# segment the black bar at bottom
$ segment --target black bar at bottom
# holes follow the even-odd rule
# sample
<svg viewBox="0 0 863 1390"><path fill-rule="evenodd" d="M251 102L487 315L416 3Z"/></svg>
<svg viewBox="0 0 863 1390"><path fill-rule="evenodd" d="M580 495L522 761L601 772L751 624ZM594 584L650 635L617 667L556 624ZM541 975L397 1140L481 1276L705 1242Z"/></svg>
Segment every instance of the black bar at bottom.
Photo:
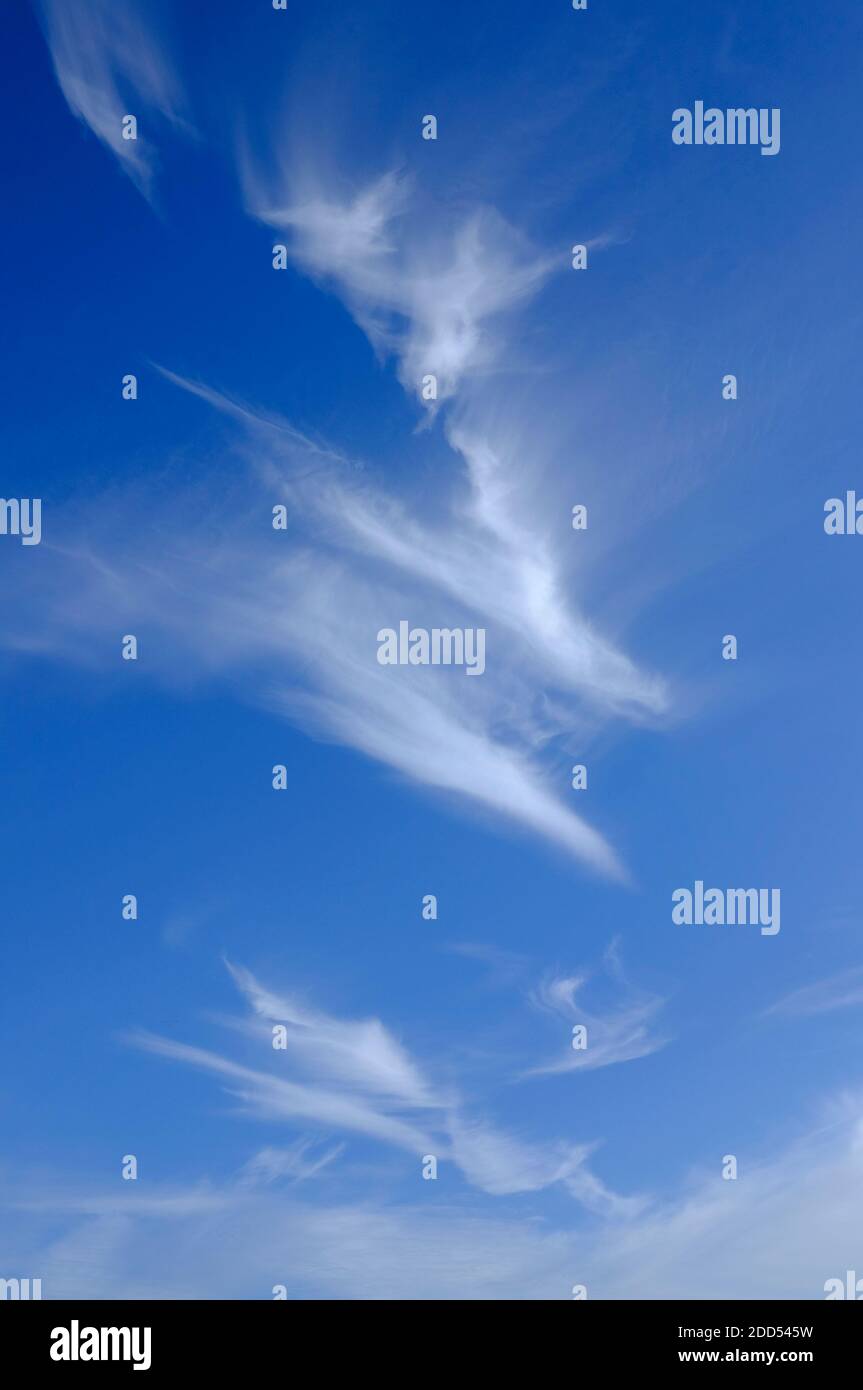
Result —
<svg viewBox="0 0 863 1390"><path fill-rule="evenodd" d="M636 1371L758 1365L766 1370L793 1365L819 1372L856 1369L863 1325L863 1311L830 1301L684 1301L458 1302L289 1301L24 1301L0 1303L0 1368L63 1376L99 1376L100 1371L147 1376L152 1381L186 1371L223 1378L234 1372L264 1371L293 1380L337 1373L341 1362L354 1375L364 1369L426 1380L436 1371L450 1379L456 1366L487 1356L490 1366L505 1358L538 1357L536 1372L553 1351L567 1364Z"/></svg>

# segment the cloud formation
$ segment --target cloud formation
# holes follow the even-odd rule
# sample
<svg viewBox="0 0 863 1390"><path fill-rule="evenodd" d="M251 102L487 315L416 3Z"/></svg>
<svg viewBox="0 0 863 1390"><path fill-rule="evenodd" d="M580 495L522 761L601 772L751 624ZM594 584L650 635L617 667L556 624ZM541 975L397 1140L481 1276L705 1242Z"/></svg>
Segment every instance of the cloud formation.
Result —
<svg viewBox="0 0 863 1390"><path fill-rule="evenodd" d="M807 1016L827 1013L863 1005L863 967L853 967L829 978L816 982L789 993L766 1010L766 1014L780 1014L794 1016Z"/></svg>
<svg viewBox="0 0 863 1390"><path fill-rule="evenodd" d="M114 623L147 628L153 668L169 680L190 670L227 672L245 697L279 711L313 734L354 748L427 788L532 832L607 877L624 879L627 872L605 834L579 813L569 790L568 758L607 721L658 722L670 708L665 682L633 663L584 613L563 544L573 538L568 515L544 486L559 470L538 420L528 417L517 439L499 408L508 386L492 372L513 337L513 313L537 293L553 267L488 207L430 216L408 180L393 171L348 193L324 176L272 164L268 171L244 169L245 198L255 215L284 230L299 268L333 286L378 349L397 360L400 379L411 394L426 371L435 373L447 410L430 506L363 468L340 449L302 433L275 410L261 411L197 381L163 369L164 376L232 421L225 453L239 446L251 463L252 478L222 506L178 491L163 508L152 503L150 488L93 500L84 516L58 518L63 541L36 581L45 587L8 643L19 649L81 652L82 636ZM150 41L123 22L109 22L101 2L88 12L47 1L46 20L63 88L106 141L114 128L120 71L155 104L174 111L173 84ZM488 664L480 680L456 681L451 670L379 666L375 634L404 620L426 628L484 629ZM292 523L279 550L264 541L273 503L287 505ZM122 141L114 152L136 160L135 143ZM236 466L222 463L220 481Z"/></svg>
<svg viewBox="0 0 863 1390"><path fill-rule="evenodd" d="M57 79L70 108L114 154L123 169L145 195L149 195L156 165L155 146L145 116L158 116L178 127L184 125L182 91L167 55L131 4L119 4L114 0L36 0ZM136 140L123 137L123 119L131 114L139 121Z"/></svg>
<svg viewBox="0 0 863 1390"><path fill-rule="evenodd" d="M291 256L303 271L335 289L381 356L396 356L400 381L408 392L421 398L424 377L434 375L438 387L434 406L452 397L465 380L494 366L500 344L495 329L499 318L535 292L553 269L553 259L532 255L519 235L492 209L476 208L448 229L409 221L413 190L408 178L391 171L347 194L323 185L319 176L279 171L262 174L245 169L246 200L249 211L280 234L289 236Z"/></svg>
<svg viewBox="0 0 863 1390"><path fill-rule="evenodd" d="M563 1039L558 1056L524 1071L522 1077L530 1077L596 1069L649 1056L662 1048L668 1039L653 1031L652 1026L665 1001L659 997L636 993L625 981L615 945L605 955L604 967L624 993L623 1003L617 998L600 1012L593 1012L579 1002L578 997L590 980L590 974L552 977L544 981L530 996L537 1006L586 1029L586 1046L574 1049L571 1038Z"/></svg>
<svg viewBox="0 0 863 1390"><path fill-rule="evenodd" d="M589 733L595 720L656 718L665 700L660 684L640 671L571 610L551 554L525 521L508 524L500 472L495 477L486 448L468 508L451 496L439 521L423 519L335 452L271 416L262 416L190 383L241 426L241 447L255 454L252 478L225 485L223 503L176 492L164 506L131 488L57 520L63 547L43 543L44 564L24 577L22 608L4 621L4 641L17 650L43 650L86 660L86 642L113 629L148 633L148 669L171 681L181 673L228 673L241 695L280 712L316 735L351 746L422 785L519 824L610 877L622 877L623 870L607 839L564 801L550 778L545 753ZM378 663L376 633L404 618L420 625L487 628L487 668L481 679L466 682L447 668L383 667ZM277 547L270 523L273 504L286 504L292 525ZM558 788L568 788L568 763L558 752L554 775Z"/></svg>
<svg viewBox="0 0 863 1390"><path fill-rule="evenodd" d="M591 1171L587 1163L594 1145L565 1143L538 1145L510 1136L495 1125L468 1113L460 1097L431 1083L380 1020L345 1021L305 1007L289 997L266 989L245 967L227 966L252 1014L240 1028L254 1041L260 1061L251 1067L211 1051L140 1031L128 1037L135 1047L218 1076L247 1112L261 1119L359 1136L411 1153L417 1164L428 1155L455 1164L470 1185L492 1196L538 1191L559 1183L582 1205L607 1215L622 1215L642 1206L641 1200L614 1195ZM267 1148L244 1170L243 1182L306 1175L301 1151ZM273 1025L286 1029L286 1047L273 1048ZM339 1148L311 1166L313 1171L338 1157Z"/></svg>
<svg viewBox="0 0 863 1390"><path fill-rule="evenodd" d="M841 1118L763 1163L742 1166L737 1182L723 1182L718 1171L695 1178L680 1198L609 1220L555 1226L506 1207L506 1196L465 1202L393 1202L370 1196L354 1201L303 1202L265 1185L251 1188L241 1182L107 1194L18 1183L16 1201L5 1204L7 1267L40 1270L45 1298L271 1298L274 1284L285 1284L290 1298L411 1299L571 1299L574 1284L585 1284L592 1299L824 1299L824 1283L859 1267L863 1220L858 1194L863 1177L863 1111L859 1096L847 1099ZM52 1235L31 1220L35 1212L51 1213Z"/></svg>

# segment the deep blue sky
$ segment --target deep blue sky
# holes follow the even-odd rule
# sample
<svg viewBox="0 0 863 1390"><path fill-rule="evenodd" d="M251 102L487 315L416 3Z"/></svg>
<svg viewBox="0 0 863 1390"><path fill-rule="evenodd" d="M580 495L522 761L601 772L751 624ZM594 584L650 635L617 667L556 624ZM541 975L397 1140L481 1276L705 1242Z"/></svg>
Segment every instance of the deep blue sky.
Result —
<svg viewBox="0 0 863 1390"><path fill-rule="evenodd" d="M84 1289L268 1296L268 1273L222 1240L220 1275L164 1275L171 1231L91 1232L68 1193L86 1190L94 1202L187 1192L205 1180L224 1196L255 1152L304 1138L347 1146L316 1178L267 1193L311 1208L433 1209L573 1237L606 1221L634 1222L633 1242L678 1221L682 1199L724 1200L720 1157L737 1154L740 1244L721 1290L809 1297L859 1259L861 1227L839 1212L836 1241L746 1274L746 1176L800 1209L788 1153L859 1086L860 1006L838 1006L859 984L860 540L824 536L823 502L863 483L859 451L859 8L855 5L592 2L584 15L564 3L294 4L282 15L263 2L166 5L114 0L150 33L184 93L183 126L123 94L158 151L151 185L144 191L65 101L37 15L23 4L4 14L4 386L2 495L43 498L42 546L0 536L4 606L2 846L2 1174L12 1222L1 1274L46 1272L46 1296ZM398 168L430 209L406 234L438 236L478 207L495 209L494 241L560 260L494 336L498 373L463 376L463 397L496 420L525 396L522 443L547 430L545 471L524 448L515 485L532 495L538 552L564 554L565 601L669 692L663 715L633 722L604 707L590 721L588 793L568 789L578 697L536 755L537 776L613 845L629 881L613 881L508 816L477 808L278 711L269 687L307 676L302 650L206 660L193 633L202 596L218 630L224 595L247 563L230 519L256 496L235 422L159 374L154 364L292 425L363 465L363 477L422 521L442 515L464 467L445 430L457 398L417 433L421 409L399 378L399 353L375 352L338 265L271 270L272 227L252 215L241 150L259 167L338 166L334 199ZM241 1114L213 1077L140 1050L124 1036L138 1028L257 1066L263 1045L219 1025L239 1004L222 957L334 1019L378 1018L439 1087L457 1089L465 1113L533 1146L597 1144L588 1166L615 1195L646 1197L645 1214L588 1211L560 1184L498 1195L443 1158L437 1184L419 1180L419 1157L332 1125ZM665 1046L615 1065L515 1082L514 1075L566 1050L570 1024L529 1002L542 980L592 973L583 1001L600 1018L635 997L663 1000L648 1029ZM669 895L698 878L715 885L781 887L782 932L672 927ZM670 112L696 101L782 109L782 151L674 147ZM129 615L75 579L83 550L160 575L195 552L194 587ZM697 1233L662 1274L595 1267L599 1295L715 1290ZM363 1295L363 1279L341 1283L285 1237L285 1274L297 1294ZM568 1283L514 1253L508 1293L568 1297ZM374 1259L411 1293L437 1259L419 1247L396 1271L384 1221ZM268 530L266 496L256 548L320 544L301 516L285 539ZM220 581L210 596L203 513L219 512ZM572 562L569 501L591 506L585 550ZM586 274L569 269L569 245L597 239ZM816 1008L779 1000L829 980ZM119 636L139 633L141 661L120 662ZM57 1214L48 1236L28 1207L44 1198ZM125 1153L140 1158L136 1192L118 1176ZM140 921L120 921L120 897L138 894ZM138 373L140 400L120 400L123 373ZM378 573L368 557L353 556L358 587ZM740 639L737 664L719 659L722 635ZM738 374L740 400L721 400L723 373ZM270 789L272 764L288 766L288 792ZM427 111L441 122L437 143L418 135ZM438 894L438 921L420 919L424 893ZM626 984L602 964L614 941ZM469 1265L458 1294L484 1289ZM844 1136L820 1163L844 1163ZM382 605L378 626L411 614ZM74 1229L72 1256L55 1247Z"/></svg>

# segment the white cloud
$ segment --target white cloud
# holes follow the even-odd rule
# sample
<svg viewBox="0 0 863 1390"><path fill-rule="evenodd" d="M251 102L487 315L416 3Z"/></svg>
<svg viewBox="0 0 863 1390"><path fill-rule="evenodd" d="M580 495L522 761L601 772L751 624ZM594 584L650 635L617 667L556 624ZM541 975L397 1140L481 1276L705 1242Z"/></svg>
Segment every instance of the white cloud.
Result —
<svg viewBox="0 0 863 1390"><path fill-rule="evenodd" d="M247 204L254 215L281 234L290 236L290 252L303 271L333 285L375 347L384 355L396 355L400 380L408 392L420 396L423 377L432 373L437 380L439 403L451 397L466 378L491 368L499 348L493 330L499 317L537 290L555 262L531 254L518 233L489 208L474 209L445 230L423 219L407 220L413 204L410 181L391 172L347 195L323 186L320 176L253 171L247 162L244 175Z"/></svg>
<svg viewBox="0 0 863 1390"><path fill-rule="evenodd" d="M803 1016L821 1014L863 1005L863 968L855 967L828 978L803 987L786 995L766 1010L766 1014L782 1014L794 1016Z"/></svg>
<svg viewBox="0 0 863 1390"><path fill-rule="evenodd" d="M437 1107L441 1104L402 1047L377 1019L354 1022L345 1022L305 1008L296 1002L265 990L247 969L228 964L231 975L257 1017L270 1023L286 1025L288 1046L293 1060L312 1072L341 1083L361 1085L364 1089L411 1107ZM271 1037L271 1028L264 1028L264 1035Z"/></svg>
<svg viewBox="0 0 863 1390"><path fill-rule="evenodd" d="M559 1183L588 1208L606 1213L625 1213L640 1205L639 1199L622 1198L608 1190L590 1170L588 1160L592 1145L555 1142L544 1146L513 1137L495 1125L469 1116L455 1093L438 1091L379 1020L345 1022L305 1007L262 986L245 968L228 966L253 1014L251 1033L262 1060L258 1067L249 1067L210 1051L141 1032L130 1035L130 1041L140 1048L221 1077L247 1110L258 1117L290 1124L314 1124L328 1130L358 1134L412 1153L418 1163L427 1153L454 1164L471 1185L493 1196L537 1191ZM275 1175L299 1161L269 1149L255 1160L252 1170L260 1176ZM287 1042L285 1049L272 1048L272 1023L286 1026ZM294 1071L328 1079L328 1085L290 1079Z"/></svg>
<svg viewBox="0 0 863 1390"><path fill-rule="evenodd" d="M641 1209L645 1202L639 1198L624 1198L613 1193L590 1171L587 1162L594 1146L559 1143L543 1146L528 1144L481 1122L453 1117L450 1123L453 1158L471 1183L490 1195L499 1196L538 1191L561 1182L579 1202L589 1209L607 1216L621 1216Z"/></svg>
<svg viewBox="0 0 863 1390"><path fill-rule="evenodd" d="M513 582L516 562L497 543L456 520L450 530L412 521L404 507L348 471L327 450L275 425L257 425L252 437L266 480L229 489L215 507L193 491L172 497L164 508L131 492L91 502L85 515L56 516L62 546L43 543L44 566L24 576L21 611L7 617L5 641L19 650L55 650L85 660L90 638L115 628L148 633L148 671L169 682L225 672L244 696L280 712L318 736L350 746L420 783L522 826L611 877L623 872L611 845L560 794L568 785L566 756L557 757L552 781L542 758L548 743L570 738L590 720L651 707L653 686L567 610L559 591L548 586L548 610L531 628L531 602ZM468 681L458 669L379 666L376 633L406 617L422 626L486 627L487 668L482 678ZM288 504L293 533L280 549L266 541L273 500Z"/></svg>
<svg viewBox="0 0 863 1390"><path fill-rule="evenodd" d="M517 480L514 459L476 442L475 425L453 431L454 442L468 463L469 501L455 497L435 524L344 467L344 460L272 417L261 417L206 390L208 401L236 417L239 410L256 443L257 466L274 496L293 499L292 509L317 546L327 547L312 576L302 562L297 578L298 595L277 625L280 635L317 674L318 694L275 702L304 716L323 731L429 784L477 800L521 821L612 876L621 873L615 856L601 836L545 789L531 758L537 747L577 726L580 715L565 700L577 694L595 715L654 718L667 708L663 682L642 673L572 609L542 527L530 524L530 480ZM478 692L451 681L413 680L414 672L379 667L368 661L370 633L397 621L408 603L412 612L461 614L462 624L487 624L495 648ZM274 626L248 617L247 631ZM203 389L174 376L174 381L199 393ZM291 579L285 564L276 583Z"/></svg>
<svg viewBox="0 0 863 1390"><path fill-rule="evenodd" d="M496 415L510 388L487 371L495 362L513 369L512 336L505 335L503 314L533 297L558 263L557 257L538 257L515 231L489 209L474 209L449 222L437 207L417 206L410 181L391 172L347 198L325 160L314 173L282 163L267 175L244 168L247 202L268 224L293 231L292 252L302 269L333 284L374 345L398 358L400 380L408 392L419 395L422 378L432 372L438 379L438 404L460 394L459 407L446 422L446 439L464 461L469 492L443 526L433 528L382 495L346 496L335 486L321 490L316 503L343 528L348 545L476 608L519 642L546 677L566 691L576 691L612 711L628 715L664 713L668 703L663 681L644 675L570 607L556 557L557 543L549 543L547 516L535 516L544 422L533 422L522 443ZM274 200L270 187L274 180L282 195Z"/></svg>
<svg viewBox="0 0 863 1390"><path fill-rule="evenodd" d="M652 1031L652 1026L665 1001L658 997L638 994L625 982L615 950L613 946L605 956L605 967L615 980L618 992L623 991L623 1001L617 996L600 1011L594 1012L582 1005L577 999L590 979L589 975L549 978L531 995L534 1003L574 1024L583 1025L587 1031L587 1047L573 1049L571 1036L562 1037L559 1055L522 1073L523 1077L558 1074L580 1070L595 1069L646 1057L662 1048L667 1040Z"/></svg>
<svg viewBox="0 0 863 1390"><path fill-rule="evenodd" d="M241 1184L251 1187L271 1184L283 1179L289 1179L295 1182L305 1181L317 1175L345 1152L345 1144L336 1144L320 1153L315 1152L312 1139L302 1138L286 1149L267 1146L253 1156L244 1167L239 1179Z"/></svg>
<svg viewBox="0 0 863 1390"><path fill-rule="evenodd" d="M259 1117L287 1122L313 1123L333 1129L361 1134L417 1154L429 1145L429 1136L411 1123L386 1113L363 1098L358 1099L346 1093L303 1083L299 1084L258 1069L246 1067L210 1051L141 1031L129 1035L129 1041L142 1049L220 1076L230 1083L229 1092L241 1101L246 1109Z"/></svg>
<svg viewBox="0 0 863 1390"><path fill-rule="evenodd" d="M239 427L258 482L229 491L222 510L193 492L171 498L164 510L134 493L91 503L86 522L57 516L54 534L67 537L31 582L45 585L42 613L29 610L12 642L20 650L62 649L82 659L81 631L137 622L151 635L149 669L170 680L211 672L227 673L246 697L279 711L317 736L350 746L435 792L526 829L610 878L627 874L606 835L587 821L569 788L569 749L581 756L598 727L609 719L656 720L669 709L664 682L643 671L587 618L572 579L570 512L545 490L548 473L561 474L542 422L528 417L518 438L497 408L507 386L478 376L504 344L498 321L537 288L548 268L486 209L466 213L451 226L424 219L405 181L390 174L346 201L318 175L287 203L263 200L262 179L246 174L247 193L264 216L295 229L298 260L310 273L331 275L372 338L396 351L407 387L428 354L444 363L445 395L461 394L440 445L441 477L424 503L395 478L386 487L330 446L299 431L272 411L260 413L204 385L165 371L170 380L223 412ZM465 680L461 671L378 665L376 633L405 619L421 627L484 628L487 666L480 679ZM290 507L292 533L277 550L264 535L274 501Z"/></svg>
<svg viewBox="0 0 863 1390"><path fill-rule="evenodd" d="M453 1204L434 1183L433 1203L299 1201L272 1188L228 1184L218 1188L80 1195L38 1183L31 1199L18 1181L19 1200L6 1210L5 1267L38 1272L46 1298L271 1298L273 1284L286 1284L290 1298L411 1299L570 1299L573 1284L586 1283L591 1299L823 1299L825 1281L860 1267L863 1221L859 1193L863 1175L863 1110L858 1096L843 1120L761 1165L742 1162L738 1181L722 1181L718 1170L693 1182L687 1195L648 1210L591 1218L587 1225L553 1225L503 1196ZM44 1224L25 1220L37 1212L52 1213L61 1234L45 1239Z"/></svg>
<svg viewBox="0 0 863 1390"><path fill-rule="evenodd" d="M182 124L182 93L167 55L139 17L134 6L111 0L37 0L57 79L70 108L115 155L126 172L144 193L148 193L155 167L155 149L147 118L156 113L177 125ZM134 115L138 122L137 140L123 139L122 124L125 115Z"/></svg>

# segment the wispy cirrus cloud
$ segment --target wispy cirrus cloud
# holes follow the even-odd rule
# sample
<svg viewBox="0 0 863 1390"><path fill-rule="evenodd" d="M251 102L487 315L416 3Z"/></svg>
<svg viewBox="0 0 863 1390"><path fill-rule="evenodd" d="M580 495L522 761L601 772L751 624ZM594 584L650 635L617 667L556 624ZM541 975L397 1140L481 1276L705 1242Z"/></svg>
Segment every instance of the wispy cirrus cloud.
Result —
<svg viewBox="0 0 863 1390"><path fill-rule="evenodd" d="M593 718L657 719L668 709L664 682L644 672L593 629L568 598L564 578L540 523L531 520L530 478L518 477L511 451L480 440L476 421L462 422L450 441L467 463L467 494L458 489L445 500L442 518L433 523L355 469L331 449L304 439L286 421L245 408L209 389L169 373L172 380L238 421L251 439L258 473L275 497L285 498L316 546L326 546L317 581L303 568L302 597L278 623L280 633L318 675L318 691L283 700L282 707L424 783L474 799L522 822L608 874L620 875L620 864L601 836L547 791L532 756L546 744L576 729L585 714L566 699L577 695ZM487 623L496 647L480 693L431 679L418 686L409 672L377 668L368 661L368 635L409 607L412 614L450 612L446 625Z"/></svg>
<svg viewBox="0 0 863 1390"><path fill-rule="evenodd" d="M445 359L446 396L454 396L439 447L441 469L430 508L374 477L339 450L298 430L274 410L259 411L207 385L162 369L165 376L230 419L252 468L251 478L224 505L178 494L163 508L134 494L92 502L85 523L62 519L63 545L44 566L52 575L42 612L30 612L16 645L81 651L80 633L110 623L143 623L154 638L151 668L172 679L172 669L230 672L236 688L320 737L350 746L437 793L528 830L610 878L625 879L626 871L607 837L565 800L567 752L586 743L606 720L658 721L670 707L664 681L639 667L588 619L562 552L570 516L543 492L548 473L560 470L537 419L527 418L521 443L495 409L502 391L492 377L479 389L485 367L507 341L498 331L498 317L534 292L548 270L508 234L484 238L485 214L425 230L415 248L401 225L410 194L394 175L356 196L343 223L335 192L306 199L298 255L305 269L331 274L374 340L383 333L399 360L405 385L427 350ZM405 620L425 628L484 629L488 662L481 680L467 681L451 670L380 666L376 634ZM262 541L272 503L287 505L293 526L280 551Z"/></svg>
<svg viewBox="0 0 863 1390"><path fill-rule="evenodd" d="M16 1198L3 1200L6 1267L40 1271L44 1298L271 1298L274 1285L286 1285L289 1297L408 1299L571 1299L574 1284L585 1284L592 1299L824 1299L826 1282L859 1267L863 1214L858 1196L863 1174L863 1108L859 1096L847 1097L840 1116L763 1162L742 1163L738 1181L724 1182L718 1172L697 1174L677 1198L580 1226L526 1219L522 1208L513 1213L504 1194L472 1201L392 1202L367 1194L356 1201L302 1200L265 1182L251 1186L241 1181L119 1192L75 1190L68 1181L16 1182ZM52 1215L50 1235L31 1219L35 1211Z"/></svg>
<svg viewBox="0 0 863 1390"><path fill-rule="evenodd" d="M129 1041L139 1048L221 1077L228 1083L229 1092L238 1099L249 1113L265 1118L306 1125L311 1123L366 1136L416 1153L429 1143L429 1133L414 1123L388 1113L365 1098L358 1098L345 1091L291 1081L270 1072L242 1065L207 1049L192 1046L141 1031L129 1035Z"/></svg>
<svg viewBox="0 0 863 1390"><path fill-rule="evenodd" d="M148 25L142 22L140 8L110 0L35 0L58 81L70 108L114 154L121 166L145 195L149 194L156 166L155 144L144 116L164 119L178 128L188 127L183 116L183 93L168 55ZM138 121L137 139L124 139L122 126L125 115L134 115Z"/></svg>
<svg viewBox="0 0 863 1390"><path fill-rule="evenodd" d="M263 172L246 161L243 172L247 207L260 220L289 239L289 250L300 269L334 288L377 350L384 356L396 356L400 381L408 392L421 398L424 377L434 375L438 391L429 411L453 396L465 380L494 366L501 344L496 328L499 318L538 290L555 265L554 258L534 255L516 231L491 208L478 208L462 215L448 228L416 218L411 181L393 170L347 193L326 185L318 174L269 166Z"/></svg>
<svg viewBox="0 0 863 1390"><path fill-rule="evenodd" d="M312 1139L303 1137L287 1148L264 1147L245 1164L239 1179L240 1184L250 1187L268 1185L285 1180L295 1183L306 1181L318 1175L345 1152L346 1145L342 1142L318 1152Z"/></svg>
<svg viewBox="0 0 863 1390"><path fill-rule="evenodd" d="M833 1012L838 1010L863 1006L863 967L854 967L827 978L802 987L784 996L765 1011L765 1015L776 1014L794 1016L806 1016Z"/></svg>
<svg viewBox="0 0 863 1390"><path fill-rule="evenodd" d="M568 611L561 586L521 584L506 552L470 522L455 517L448 527L415 521L406 508L331 451L266 418L243 426L244 446L255 451L257 478L226 490L224 504L175 494L164 507L130 493L91 503L85 514L59 520L62 546L44 545L44 568L23 578L36 589L4 623L6 643L20 650L57 650L79 660L86 654L85 634L138 627L149 634L149 669L168 681L194 671L228 673L238 691L324 738L351 746L417 783L520 825L608 876L622 876L622 866L605 837L557 795L542 756L547 746L573 737L582 720L648 711L655 702L655 686ZM380 666L375 635L405 617L420 625L487 628L488 667L481 680L468 681L456 670ZM290 540L280 549L262 544L274 502L287 504L293 522Z"/></svg>
<svg viewBox="0 0 863 1390"><path fill-rule="evenodd" d="M271 1037L271 1023L289 1025L292 1061L312 1073L346 1085L359 1084L366 1090L410 1107L422 1108L437 1107L442 1103L405 1050L379 1020L345 1021L312 1010L282 994L275 994L263 987L247 969L226 962L230 975L261 1025L256 1030L258 1037Z"/></svg>
<svg viewBox="0 0 863 1390"><path fill-rule="evenodd" d="M562 1040L559 1056L521 1072L522 1078L597 1069L649 1056L665 1046L668 1038L654 1031L654 1023L665 1002L661 997L635 992L625 979L619 961L616 946L612 945L604 956L604 971L613 977L616 986L614 999L600 1011L592 1011L579 1003L579 997L590 982L590 974L550 977L531 994L532 1001L540 1008L586 1029L587 1046L573 1049L569 1036Z"/></svg>
<svg viewBox="0 0 863 1390"><path fill-rule="evenodd" d="M641 672L566 601L564 577L556 560L560 540L548 536L548 511L542 502L543 421L528 419L518 439L499 408L510 394L512 375L532 370L516 348L514 312L535 297L560 263L559 255L539 254L492 209L481 207L445 215L417 199L410 179L392 171L347 193L325 157L314 170L283 155L261 171L246 159L241 167L248 208L269 225L289 234L289 248L299 268L334 288L378 351L396 357L400 382L415 397L430 374L436 380L437 396L424 404L432 416L444 401L451 405L443 428L450 447L462 460L467 486L444 525L432 531L383 496L341 506L329 491L321 502L344 522L354 546L471 603L529 646L554 680L628 716L665 714L669 701L664 681Z"/></svg>
<svg viewBox="0 0 863 1390"><path fill-rule="evenodd" d="M613 1219L630 1217L648 1205L647 1199L640 1196L625 1197L611 1191L590 1168L588 1161L596 1146L592 1144L571 1144L559 1142L541 1146L526 1143L478 1120L451 1120L450 1131L453 1158L469 1182L491 1195L502 1196L538 1191L559 1183L588 1210Z"/></svg>
<svg viewBox="0 0 863 1390"><path fill-rule="evenodd" d="M413 1154L417 1162L428 1154L453 1163L470 1185L492 1196L534 1192L561 1183L587 1209L621 1217L643 1207L643 1198L620 1196L607 1188L588 1166L595 1144L563 1142L537 1144L513 1136L487 1120L472 1114L452 1088L438 1088L420 1069L380 1020L346 1021L319 1013L261 985L247 969L229 964L229 971L252 1012L246 1028L258 1049L259 1065L249 1066L212 1051L139 1031L128 1036L133 1046L217 1076L247 1112L261 1119L364 1137ZM245 1183L303 1172L302 1151L269 1148L261 1152L242 1176ZM273 1049L273 1024L286 1028L286 1047ZM316 1168L337 1158L340 1150L328 1154Z"/></svg>

